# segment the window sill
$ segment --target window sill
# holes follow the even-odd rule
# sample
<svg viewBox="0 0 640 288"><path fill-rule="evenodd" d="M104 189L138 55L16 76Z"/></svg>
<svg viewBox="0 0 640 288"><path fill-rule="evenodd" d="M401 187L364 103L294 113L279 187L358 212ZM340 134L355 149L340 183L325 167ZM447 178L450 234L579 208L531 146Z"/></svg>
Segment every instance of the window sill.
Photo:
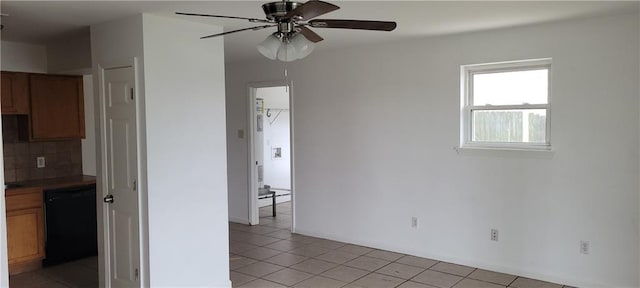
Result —
<svg viewBox="0 0 640 288"><path fill-rule="evenodd" d="M454 149L459 156L492 156L503 157L508 156L532 158L542 158L551 159L555 154L555 150L551 146L529 147L499 147L477 146L464 146L460 147L454 147Z"/></svg>

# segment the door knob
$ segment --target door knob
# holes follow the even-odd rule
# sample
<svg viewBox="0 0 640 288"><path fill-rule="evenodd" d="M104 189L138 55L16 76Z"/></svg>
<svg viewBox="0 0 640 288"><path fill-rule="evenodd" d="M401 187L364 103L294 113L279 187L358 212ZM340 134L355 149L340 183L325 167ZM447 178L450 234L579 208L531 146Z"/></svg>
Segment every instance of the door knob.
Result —
<svg viewBox="0 0 640 288"><path fill-rule="evenodd" d="M104 197L103 201L106 203L112 203L114 202L114 198L113 195L110 194L108 195L105 197Z"/></svg>

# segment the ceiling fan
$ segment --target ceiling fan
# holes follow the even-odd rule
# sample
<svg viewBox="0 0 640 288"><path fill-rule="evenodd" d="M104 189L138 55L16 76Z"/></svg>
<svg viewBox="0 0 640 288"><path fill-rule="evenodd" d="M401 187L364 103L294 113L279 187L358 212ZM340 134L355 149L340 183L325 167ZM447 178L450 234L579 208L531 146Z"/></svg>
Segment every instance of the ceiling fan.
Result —
<svg viewBox="0 0 640 288"><path fill-rule="evenodd" d="M262 8L267 18L263 19L229 16L176 12L179 15L247 20L253 23L262 23L263 25L230 31L201 37L203 39L249 30L259 30L267 28L276 27L277 31L268 36L257 48L260 53L271 60L277 59L281 61L288 62L308 56L312 51L315 43L322 41L322 37L308 28L328 28L351 29L383 31L393 31L397 26L396 22L384 21L352 20L324 19L312 19L319 16L339 9L339 7L330 3L316 0L311 0L305 3L284 0L262 4Z"/></svg>

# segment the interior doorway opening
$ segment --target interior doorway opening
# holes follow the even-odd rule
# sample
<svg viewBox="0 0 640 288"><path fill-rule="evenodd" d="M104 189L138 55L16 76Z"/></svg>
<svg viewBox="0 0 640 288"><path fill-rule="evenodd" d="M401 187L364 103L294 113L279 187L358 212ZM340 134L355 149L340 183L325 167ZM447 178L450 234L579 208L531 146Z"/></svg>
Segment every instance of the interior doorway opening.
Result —
<svg viewBox="0 0 640 288"><path fill-rule="evenodd" d="M283 228L291 228L292 224L293 194L292 160L291 121L292 117L290 85L281 84L263 85L250 88L250 115L251 119L250 136L250 190L249 208L250 212L249 218L251 226L263 223L276 223Z"/></svg>

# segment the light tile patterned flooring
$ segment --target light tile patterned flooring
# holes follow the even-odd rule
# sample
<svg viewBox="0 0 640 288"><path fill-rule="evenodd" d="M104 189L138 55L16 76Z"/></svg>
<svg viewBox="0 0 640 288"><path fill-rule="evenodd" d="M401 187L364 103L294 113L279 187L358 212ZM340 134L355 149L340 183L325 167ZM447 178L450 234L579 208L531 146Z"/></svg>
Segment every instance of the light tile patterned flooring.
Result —
<svg viewBox="0 0 640 288"><path fill-rule="evenodd" d="M264 288L287 287L330 288L335 287L356 288L360 287L383 288L389 287L412 288L498 288L503 287L526 288L561 288L566 286L454 264L334 241L290 233L291 221L290 202L278 204L276 217L271 217L271 206L260 208L260 225L250 226L233 223L229 224L230 246L230 276L234 287L257 287Z"/></svg>
<svg viewBox="0 0 640 288"><path fill-rule="evenodd" d="M72 288L98 287L98 261L96 256L58 265L47 267L41 270L19 274L19 275L10 276L10 288Z"/></svg>
<svg viewBox="0 0 640 288"><path fill-rule="evenodd" d="M329 240L311 237L290 233L291 222L290 201L277 205L278 217L271 217L271 206L260 208L260 226L250 226L233 223L229 223L230 247L230 276L234 287L249 287L264 288L287 287L329 288L334 287L356 288L360 287L373 288L398 287L403 288L496 288L503 287L526 288L562 288L562 285L509 275L443 262ZM10 277L10 288L45 288L98 287L97 257L92 257Z"/></svg>

